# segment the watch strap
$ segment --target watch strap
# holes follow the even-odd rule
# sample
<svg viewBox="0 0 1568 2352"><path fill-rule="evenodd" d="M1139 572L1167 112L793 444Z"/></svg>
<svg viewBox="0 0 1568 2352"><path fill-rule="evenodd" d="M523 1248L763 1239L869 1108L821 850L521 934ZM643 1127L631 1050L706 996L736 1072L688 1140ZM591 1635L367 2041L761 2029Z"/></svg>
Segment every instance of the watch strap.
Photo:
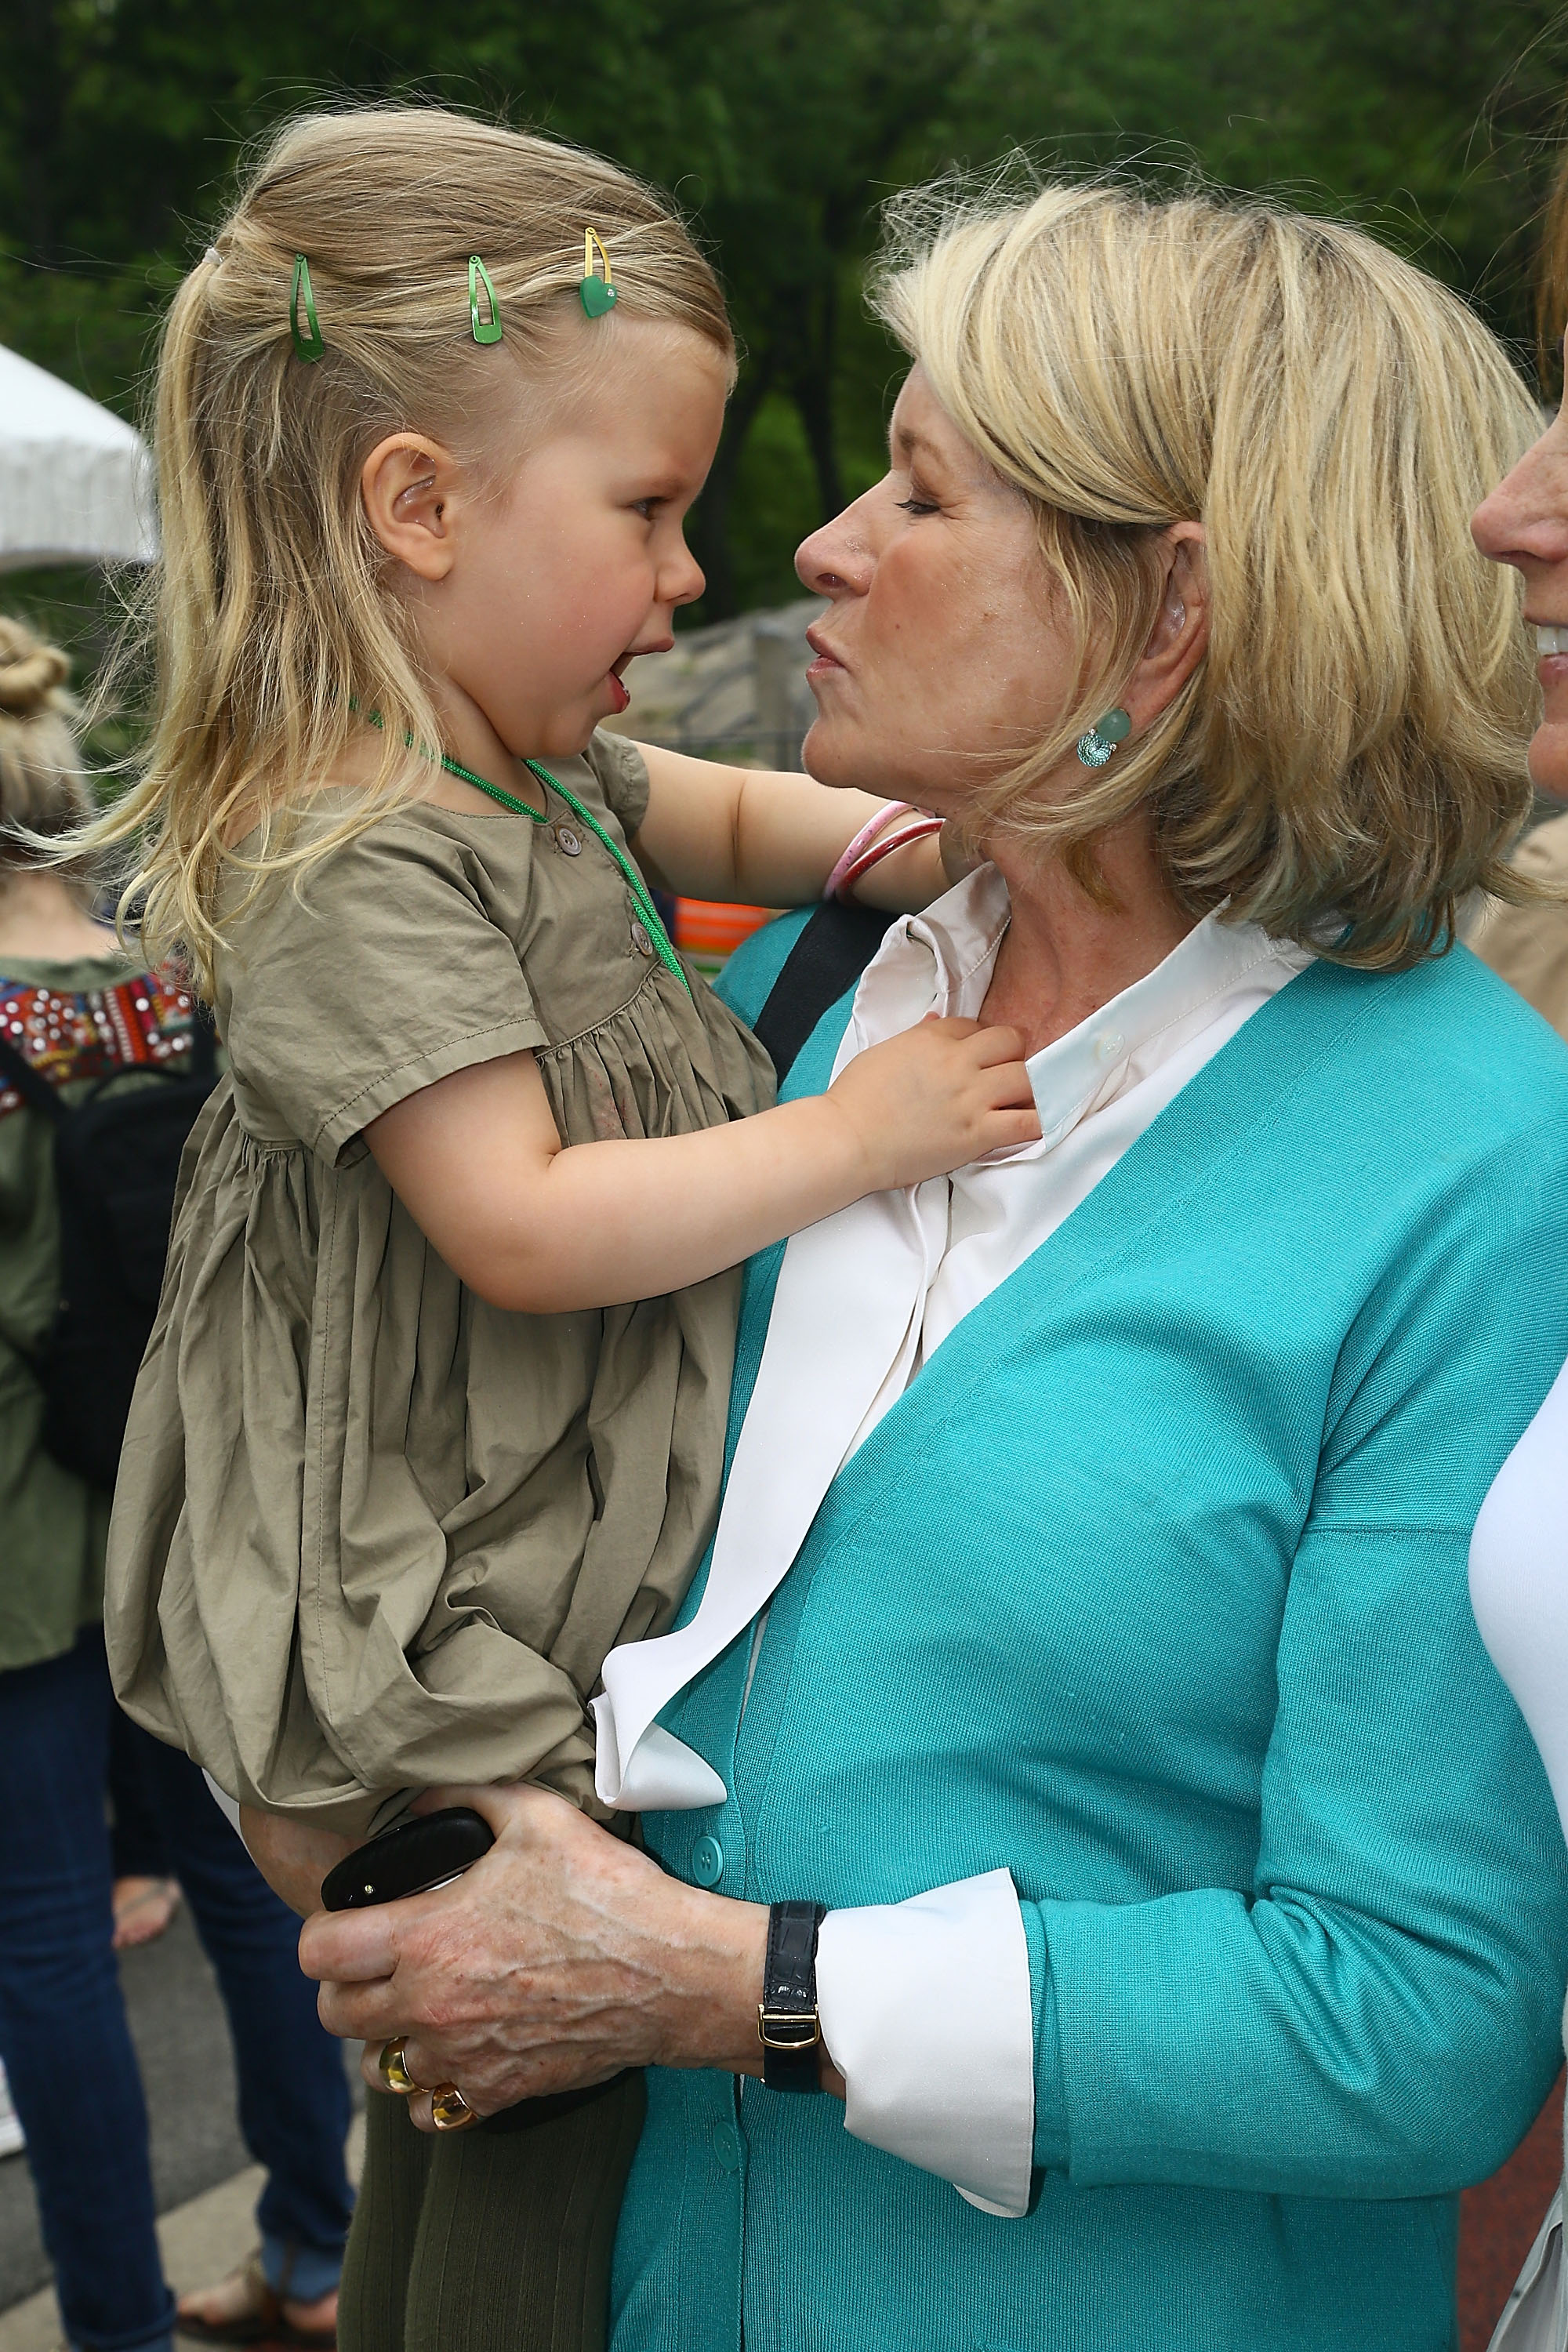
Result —
<svg viewBox="0 0 1568 2352"><path fill-rule="evenodd" d="M763 1998L759 2006L758 2033L763 2048L763 2081L770 2089L796 2092L819 2091L820 2023L817 2010L816 1965L819 1927L826 1915L825 1906L787 1901L771 1906L764 1973Z"/></svg>

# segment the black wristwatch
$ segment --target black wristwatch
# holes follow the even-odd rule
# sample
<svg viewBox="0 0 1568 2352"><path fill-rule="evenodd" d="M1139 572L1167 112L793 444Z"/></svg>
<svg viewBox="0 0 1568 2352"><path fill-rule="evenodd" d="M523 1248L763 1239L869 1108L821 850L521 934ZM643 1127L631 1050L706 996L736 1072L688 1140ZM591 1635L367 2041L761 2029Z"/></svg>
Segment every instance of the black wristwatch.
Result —
<svg viewBox="0 0 1568 2352"><path fill-rule="evenodd" d="M819 1927L826 1913L824 1906L786 1901L771 1906L763 1999L758 2009L758 2034L764 2052L763 2084L777 2091L813 2092L820 2090L819 2065L822 2040L816 2000L816 1963Z"/></svg>

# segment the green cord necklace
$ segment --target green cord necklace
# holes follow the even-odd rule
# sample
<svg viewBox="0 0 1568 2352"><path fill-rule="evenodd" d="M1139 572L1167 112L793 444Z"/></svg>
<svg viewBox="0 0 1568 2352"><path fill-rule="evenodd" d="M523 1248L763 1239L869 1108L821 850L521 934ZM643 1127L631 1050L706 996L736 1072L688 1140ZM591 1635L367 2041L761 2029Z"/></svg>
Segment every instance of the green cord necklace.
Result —
<svg viewBox="0 0 1568 2352"><path fill-rule="evenodd" d="M637 908L642 924L658 956L690 996L690 984L640 875L588 808L546 768L530 758L521 762L536 779L563 800L607 851L623 876ZM440 766L510 811L542 825L549 823L548 807L540 811L471 771L444 752L440 755Z"/></svg>

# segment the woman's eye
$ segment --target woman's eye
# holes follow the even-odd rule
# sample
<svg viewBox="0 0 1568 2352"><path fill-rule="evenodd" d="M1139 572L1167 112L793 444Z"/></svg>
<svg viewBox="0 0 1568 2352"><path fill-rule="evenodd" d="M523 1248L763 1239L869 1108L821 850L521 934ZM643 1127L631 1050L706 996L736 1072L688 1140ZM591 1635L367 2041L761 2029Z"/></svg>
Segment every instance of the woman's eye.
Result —
<svg viewBox="0 0 1568 2352"><path fill-rule="evenodd" d="M937 502L923 499L912 494L909 499L897 502L900 509L916 516L931 514L939 510Z"/></svg>

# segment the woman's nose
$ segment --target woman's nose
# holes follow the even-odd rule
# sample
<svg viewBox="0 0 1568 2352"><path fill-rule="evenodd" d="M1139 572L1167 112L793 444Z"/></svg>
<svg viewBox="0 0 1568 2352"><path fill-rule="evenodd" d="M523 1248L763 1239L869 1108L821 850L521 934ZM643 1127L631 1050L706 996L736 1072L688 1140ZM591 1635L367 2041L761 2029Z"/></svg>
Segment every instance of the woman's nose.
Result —
<svg viewBox="0 0 1568 2352"><path fill-rule="evenodd" d="M875 565L873 557L853 523L857 507L853 506L803 541L795 554L797 576L811 593L825 597L866 593Z"/></svg>
<svg viewBox="0 0 1568 2352"><path fill-rule="evenodd" d="M1568 430L1560 420L1524 456L1473 515L1470 528L1479 550L1496 562L1522 565L1557 565L1568 561Z"/></svg>

